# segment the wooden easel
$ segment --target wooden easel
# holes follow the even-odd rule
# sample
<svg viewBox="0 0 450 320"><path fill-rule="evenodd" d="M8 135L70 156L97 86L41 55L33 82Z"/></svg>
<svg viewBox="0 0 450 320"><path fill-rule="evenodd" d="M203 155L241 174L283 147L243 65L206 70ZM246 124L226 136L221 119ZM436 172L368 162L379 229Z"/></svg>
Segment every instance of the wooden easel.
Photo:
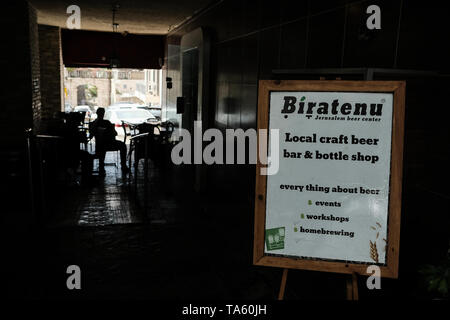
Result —
<svg viewBox="0 0 450 320"><path fill-rule="evenodd" d="M383 277L398 279L398 269L400 234L401 202L396 200L401 197L402 177L402 160L404 129L405 105L405 81L363 81L343 80L339 77L334 80L326 80L322 76L319 80L258 80L258 118L257 123L258 130L270 130L270 113L271 101L270 96L271 92L295 92L299 93L306 92L354 92L358 94L375 93L393 93L392 109L392 123L391 156L388 217L389 225L387 232L389 244L386 250L387 257L387 264L379 267ZM346 274L345 278L346 296L348 300L359 300L358 285L358 274L363 275L367 271L365 263L356 263L344 261L330 261L318 259L310 259L301 257L277 256L265 253L266 230L268 213L266 203L268 184L267 175L263 174L264 163L258 162L256 166L255 210L253 264L259 266L277 267L283 269L278 296L278 300L284 300L287 280L288 269L294 269L340 273Z"/></svg>
<svg viewBox="0 0 450 320"><path fill-rule="evenodd" d="M347 300L355 301L359 300L358 283L358 277L357 273L354 272L347 278L346 283L346 292ZM289 269L285 268L283 270L280 286L278 297L278 300L283 300L284 298L288 272Z"/></svg>
<svg viewBox="0 0 450 320"><path fill-rule="evenodd" d="M347 278L346 282L347 300L350 300L355 301L359 300L358 285L358 277L357 273L353 272L352 275Z"/></svg>
<svg viewBox="0 0 450 320"><path fill-rule="evenodd" d="M286 284L288 272L289 269L285 268L284 267L283 272L278 296L278 300L283 300L284 298Z"/></svg>

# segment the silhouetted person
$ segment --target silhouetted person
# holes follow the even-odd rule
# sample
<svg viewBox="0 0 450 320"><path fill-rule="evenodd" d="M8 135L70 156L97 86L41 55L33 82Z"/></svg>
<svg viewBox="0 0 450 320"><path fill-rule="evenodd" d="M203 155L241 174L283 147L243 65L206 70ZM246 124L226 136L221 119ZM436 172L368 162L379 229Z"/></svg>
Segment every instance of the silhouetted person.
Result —
<svg viewBox="0 0 450 320"><path fill-rule="evenodd" d="M121 141L114 139L118 132L116 132L113 124L109 121L104 119L105 109L103 108L98 108L96 114L97 112L97 119L90 124L90 134L95 137L96 141L96 152L99 156L100 168L100 173L103 174L105 173L104 164L105 155L107 151L113 151L120 150L121 167L124 172L128 172L130 170L126 165L126 157L127 149L125 143Z"/></svg>

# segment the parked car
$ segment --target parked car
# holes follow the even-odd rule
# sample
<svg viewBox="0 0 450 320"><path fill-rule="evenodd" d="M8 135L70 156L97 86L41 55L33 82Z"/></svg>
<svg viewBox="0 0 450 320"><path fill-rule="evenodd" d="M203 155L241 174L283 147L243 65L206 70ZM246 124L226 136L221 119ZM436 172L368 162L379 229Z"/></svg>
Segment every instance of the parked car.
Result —
<svg viewBox="0 0 450 320"><path fill-rule="evenodd" d="M111 110L116 109L114 110L121 109L127 109L132 110L130 109L135 109L140 106L140 105L132 103L122 102L118 103L116 103L112 105L107 108L109 110Z"/></svg>
<svg viewBox="0 0 450 320"><path fill-rule="evenodd" d="M80 106L76 106L73 111L76 112L85 112L90 114L91 112L91 110L89 106L87 105L78 105Z"/></svg>
<svg viewBox="0 0 450 320"><path fill-rule="evenodd" d="M137 108L147 110L151 112L156 118L159 122L161 119L161 107L157 105L153 106L142 105L138 105Z"/></svg>
<svg viewBox="0 0 450 320"><path fill-rule="evenodd" d="M131 106L129 105L137 105L137 104L132 102L126 101L118 101L120 102L116 102L110 106L110 107L114 106L127 105Z"/></svg>
<svg viewBox="0 0 450 320"><path fill-rule="evenodd" d="M162 110L161 112L161 107L159 106L151 106L147 108L149 109L148 110L159 120L161 120Z"/></svg>
<svg viewBox="0 0 450 320"><path fill-rule="evenodd" d="M104 118L114 124L116 131L119 135L123 135L122 121L135 125L140 124L147 122L152 123L157 121L156 117L149 111L138 108L135 106L128 107L120 106L115 105L110 107L106 110ZM129 131L128 125L125 125L128 135Z"/></svg>
<svg viewBox="0 0 450 320"><path fill-rule="evenodd" d="M86 112L85 117L85 122L89 122L96 119L96 113L92 111L89 105L78 105L80 106L76 106L73 110L73 112Z"/></svg>
<svg viewBox="0 0 450 320"><path fill-rule="evenodd" d="M64 112L66 113L70 113L72 110L72 108L70 104L66 102L64 106Z"/></svg>

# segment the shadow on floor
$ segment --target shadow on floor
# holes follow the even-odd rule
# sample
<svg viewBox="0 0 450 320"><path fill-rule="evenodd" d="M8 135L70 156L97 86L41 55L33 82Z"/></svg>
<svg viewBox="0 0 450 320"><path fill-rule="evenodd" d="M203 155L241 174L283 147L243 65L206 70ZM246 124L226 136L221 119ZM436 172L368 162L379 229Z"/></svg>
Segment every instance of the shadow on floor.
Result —
<svg viewBox="0 0 450 320"><path fill-rule="evenodd" d="M176 167L158 168L153 164L149 165L149 183L145 189L142 162L137 173L137 185L133 184L136 173L132 169L131 176L123 175L117 166L106 166L106 177L96 177L88 186L76 186L63 190L55 200L55 209L47 224L21 239L23 250L14 252L16 258L9 260L17 273L8 284L12 291L10 295L35 299L167 299L171 300L226 299L276 299L278 292L282 270L277 268L259 267L252 266L253 244L253 206L251 200L238 202L229 197L197 196L193 191L189 180ZM285 299L345 299L345 275L293 270L289 272ZM398 282L384 280L384 293L375 293L364 290L365 277L361 277L360 297L388 298L407 294L412 284L401 287ZM66 286L67 275L66 270L69 265L78 265L81 269L81 290L68 290ZM30 264L33 269L33 276L28 276Z"/></svg>

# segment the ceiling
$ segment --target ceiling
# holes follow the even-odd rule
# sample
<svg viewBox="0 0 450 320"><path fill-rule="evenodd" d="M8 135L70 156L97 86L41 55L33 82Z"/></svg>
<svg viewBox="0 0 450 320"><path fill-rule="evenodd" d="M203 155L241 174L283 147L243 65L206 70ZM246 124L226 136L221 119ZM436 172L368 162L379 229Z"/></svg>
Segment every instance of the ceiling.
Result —
<svg viewBox="0 0 450 320"><path fill-rule="evenodd" d="M63 28L67 28L66 21L69 16L66 12L68 6L75 4L80 7L81 15L81 30L112 31L112 9L115 4L119 5L116 15L115 21L119 24L118 31L139 34L166 34L175 27L194 14L207 6L212 0L131 0L127 1L101 0L54 1L46 0L28 0L37 9L38 15L38 23L48 25L58 26Z"/></svg>

